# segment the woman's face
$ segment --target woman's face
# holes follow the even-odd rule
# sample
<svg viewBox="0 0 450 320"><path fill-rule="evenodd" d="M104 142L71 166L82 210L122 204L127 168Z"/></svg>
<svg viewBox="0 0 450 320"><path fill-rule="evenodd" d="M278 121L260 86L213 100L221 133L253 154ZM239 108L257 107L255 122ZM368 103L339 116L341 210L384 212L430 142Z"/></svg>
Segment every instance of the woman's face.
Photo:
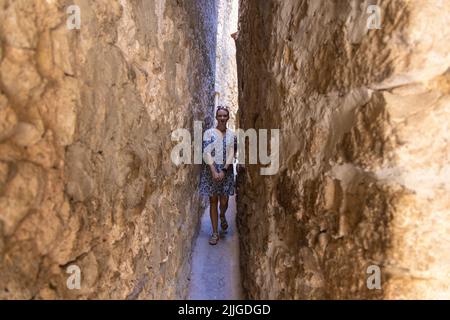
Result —
<svg viewBox="0 0 450 320"><path fill-rule="evenodd" d="M225 125L229 118L228 112L225 110L219 110L216 115L216 119L220 125Z"/></svg>

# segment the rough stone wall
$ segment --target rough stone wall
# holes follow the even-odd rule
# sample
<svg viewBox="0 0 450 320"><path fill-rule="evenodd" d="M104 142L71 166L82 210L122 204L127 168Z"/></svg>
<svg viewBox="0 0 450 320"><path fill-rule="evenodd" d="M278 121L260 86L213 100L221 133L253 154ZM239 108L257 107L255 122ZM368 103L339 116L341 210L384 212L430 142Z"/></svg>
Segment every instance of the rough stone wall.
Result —
<svg viewBox="0 0 450 320"><path fill-rule="evenodd" d="M450 36L449 23L450 1L435 1L277 0L257 1L240 1L239 35L237 41L239 100L240 106L239 119L241 128L280 128L280 171L274 176L260 176L258 166L248 166L246 175L239 177L238 220L241 238L241 265L247 296L251 298L311 299L384 298L450 298L449 278L450 262L450 186L449 182L450 124ZM378 4L381 9L381 29L367 30L368 4ZM370 264L381 267L381 289L368 290L366 284Z"/></svg>
<svg viewBox="0 0 450 320"><path fill-rule="evenodd" d="M200 200L191 187L198 177L198 168L191 166L176 168L170 160L170 151L175 143L170 140L171 131L177 128L192 128L193 120L203 119L214 103L214 80L217 7L214 1L137 0L55 1L33 0L0 0L0 298L48 299L53 298L141 298L181 298L185 296L192 239L198 225ZM81 29L68 31L66 7L77 4L81 10ZM68 290L66 268L75 264L81 269L81 289Z"/></svg>
<svg viewBox="0 0 450 320"><path fill-rule="evenodd" d="M231 109L230 118L228 124L231 129L236 128L236 115L238 108L238 96L236 62L236 51L235 42L231 35L237 31L238 13L238 0L218 0L218 19L217 36L216 59L216 77L215 81L216 105L226 105Z"/></svg>

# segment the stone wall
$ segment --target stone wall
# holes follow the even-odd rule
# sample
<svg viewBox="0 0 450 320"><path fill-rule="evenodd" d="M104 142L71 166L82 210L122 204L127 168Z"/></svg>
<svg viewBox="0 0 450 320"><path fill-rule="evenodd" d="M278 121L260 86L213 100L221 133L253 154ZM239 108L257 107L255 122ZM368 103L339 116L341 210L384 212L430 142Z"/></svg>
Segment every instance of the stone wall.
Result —
<svg viewBox="0 0 450 320"><path fill-rule="evenodd" d="M189 271L191 244L199 221L200 201L191 186L198 180L198 168L191 166L175 167L170 160L170 151L174 144L169 136L175 128L192 128L193 120L202 120L214 104L214 82L217 11L215 0L189 1L164 0L150 1L104 0L88 1L0 0L0 298L48 299L53 298L104 298L108 299L179 298L185 297ZM73 3L81 7L81 29L68 30L66 8ZM81 289L69 290L66 285L67 267L77 265L81 272Z"/></svg>
<svg viewBox="0 0 450 320"><path fill-rule="evenodd" d="M450 262L450 186L449 182L450 128L450 58L449 1L436 1L276 0L258 1L240 1L239 32L237 46L239 98L239 121L242 128L280 128L280 170L275 176L260 176L258 166L248 166L246 174L239 177L238 220L241 238L241 264L245 289L249 298L313 299L450 298L449 278ZM378 4L381 10L381 29L367 29L367 21L371 15L366 10L370 4ZM371 265L381 269L381 289L368 290L367 281L373 285Z"/></svg>

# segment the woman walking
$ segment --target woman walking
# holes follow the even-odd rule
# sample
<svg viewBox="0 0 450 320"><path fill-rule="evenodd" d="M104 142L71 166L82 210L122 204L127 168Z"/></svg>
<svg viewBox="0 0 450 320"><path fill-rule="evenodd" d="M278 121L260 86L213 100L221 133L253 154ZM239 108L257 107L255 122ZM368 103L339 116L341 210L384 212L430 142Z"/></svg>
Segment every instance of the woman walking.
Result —
<svg viewBox="0 0 450 320"><path fill-rule="evenodd" d="M206 130L203 137L203 145L204 159L200 181L200 194L209 197L210 207L210 215L212 227L212 234L209 240L209 244L215 245L219 242L218 223L218 203L220 208L220 223L221 229L224 233L228 229L228 225L225 214L228 208L228 197L235 194L235 186L233 168L233 162L236 152L237 140L233 131L227 128L227 122L229 119L229 112L228 108L222 106L218 106L216 113L217 126Z"/></svg>

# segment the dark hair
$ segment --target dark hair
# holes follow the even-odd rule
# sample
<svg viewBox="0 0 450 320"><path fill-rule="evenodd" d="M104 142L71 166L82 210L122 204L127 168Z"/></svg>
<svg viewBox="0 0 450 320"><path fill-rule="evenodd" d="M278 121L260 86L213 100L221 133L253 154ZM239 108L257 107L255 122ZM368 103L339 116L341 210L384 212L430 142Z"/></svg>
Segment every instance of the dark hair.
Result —
<svg viewBox="0 0 450 320"><path fill-rule="evenodd" d="M229 118L230 114L230 112L228 107L226 106L219 106L221 105L217 106L216 115L217 116L218 111L221 110L225 110L227 113Z"/></svg>

